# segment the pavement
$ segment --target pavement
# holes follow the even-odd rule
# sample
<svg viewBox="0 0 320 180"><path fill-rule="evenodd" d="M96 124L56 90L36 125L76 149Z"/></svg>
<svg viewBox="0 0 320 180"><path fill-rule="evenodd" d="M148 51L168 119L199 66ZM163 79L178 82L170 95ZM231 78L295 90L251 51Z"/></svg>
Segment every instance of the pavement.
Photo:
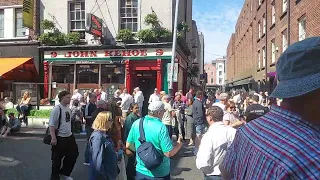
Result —
<svg viewBox="0 0 320 180"><path fill-rule="evenodd" d="M14 136L6 138L2 138L0 144L0 180L49 180L51 169L50 150L50 146L45 145L41 142L42 138L34 136ZM203 174L195 167L195 158L190 147L183 147L176 156L171 159L171 172L172 180L199 180L203 179ZM84 152L86 144L86 139L77 139L80 154L72 174L74 180L88 180L88 167L83 165L84 159Z"/></svg>
<svg viewBox="0 0 320 180"><path fill-rule="evenodd" d="M19 132L11 133L10 136L21 137L44 137L45 131L46 133L46 128L35 128L21 127L20 131ZM82 134L84 133L80 134L74 134L77 139L84 139L86 138L86 134Z"/></svg>

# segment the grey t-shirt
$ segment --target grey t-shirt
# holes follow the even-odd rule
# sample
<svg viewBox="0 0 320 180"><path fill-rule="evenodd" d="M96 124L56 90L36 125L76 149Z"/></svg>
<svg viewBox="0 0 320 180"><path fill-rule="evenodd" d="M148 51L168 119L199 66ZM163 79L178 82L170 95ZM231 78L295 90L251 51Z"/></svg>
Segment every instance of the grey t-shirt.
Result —
<svg viewBox="0 0 320 180"><path fill-rule="evenodd" d="M58 134L57 136L62 137L68 137L72 135L71 126L71 110L67 107L64 106L60 104L56 106L55 106L52 111L50 115L49 124L49 126L53 126L57 128L58 128L59 117L60 111L60 107L61 109L61 123Z"/></svg>

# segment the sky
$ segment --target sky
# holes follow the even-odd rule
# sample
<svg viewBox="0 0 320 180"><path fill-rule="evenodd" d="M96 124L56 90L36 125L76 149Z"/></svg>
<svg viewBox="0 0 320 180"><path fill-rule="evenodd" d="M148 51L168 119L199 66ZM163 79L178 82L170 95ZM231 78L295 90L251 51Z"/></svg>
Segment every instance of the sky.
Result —
<svg viewBox="0 0 320 180"><path fill-rule="evenodd" d="M235 32L235 25L244 2L244 0L193 0L193 18L196 22L198 27L198 31L200 31L204 34L205 44L205 62L210 62L225 55L226 55L226 51L231 34Z"/></svg>

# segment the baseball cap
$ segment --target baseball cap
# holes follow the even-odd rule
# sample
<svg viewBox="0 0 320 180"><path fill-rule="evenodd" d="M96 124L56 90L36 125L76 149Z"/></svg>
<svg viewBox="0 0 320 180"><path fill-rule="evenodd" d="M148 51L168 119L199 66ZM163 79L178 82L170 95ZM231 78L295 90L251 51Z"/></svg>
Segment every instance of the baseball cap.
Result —
<svg viewBox="0 0 320 180"><path fill-rule="evenodd" d="M164 103L160 101L154 101L150 103L148 107L148 110L153 111L159 111L164 110Z"/></svg>
<svg viewBox="0 0 320 180"><path fill-rule="evenodd" d="M277 76L278 80L278 84L270 96L276 98L289 98L294 97L301 96L317 89L320 88L320 37L312 37L295 43L288 47L286 51L281 55L277 63L276 68Z"/></svg>

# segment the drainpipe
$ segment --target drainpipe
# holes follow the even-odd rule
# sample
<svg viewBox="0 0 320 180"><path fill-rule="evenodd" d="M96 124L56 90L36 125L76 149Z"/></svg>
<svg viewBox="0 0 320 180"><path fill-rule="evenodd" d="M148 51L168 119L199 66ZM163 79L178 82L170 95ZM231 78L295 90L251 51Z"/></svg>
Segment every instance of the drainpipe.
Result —
<svg viewBox="0 0 320 180"><path fill-rule="evenodd" d="M290 37L291 25L291 15L290 14L291 10L291 6L290 3L291 5L291 0L288 0L288 8L287 12L288 24L288 32L287 30L288 34L288 45L289 47L291 40L290 42L290 38L291 36Z"/></svg>
<svg viewBox="0 0 320 180"><path fill-rule="evenodd" d="M267 51L268 47L268 32L267 34L268 30L267 25L268 20L267 16L268 18L268 1L264 2L266 3L265 7L266 6L265 10L266 8L265 19L266 22L265 33L266 31L265 36L265 40L266 44L265 49L265 61L266 59L265 68L265 81L267 87L268 78L267 76L268 70L268 49ZM269 88L265 87L267 88L264 90L269 90L267 89L271 90Z"/></svg>

